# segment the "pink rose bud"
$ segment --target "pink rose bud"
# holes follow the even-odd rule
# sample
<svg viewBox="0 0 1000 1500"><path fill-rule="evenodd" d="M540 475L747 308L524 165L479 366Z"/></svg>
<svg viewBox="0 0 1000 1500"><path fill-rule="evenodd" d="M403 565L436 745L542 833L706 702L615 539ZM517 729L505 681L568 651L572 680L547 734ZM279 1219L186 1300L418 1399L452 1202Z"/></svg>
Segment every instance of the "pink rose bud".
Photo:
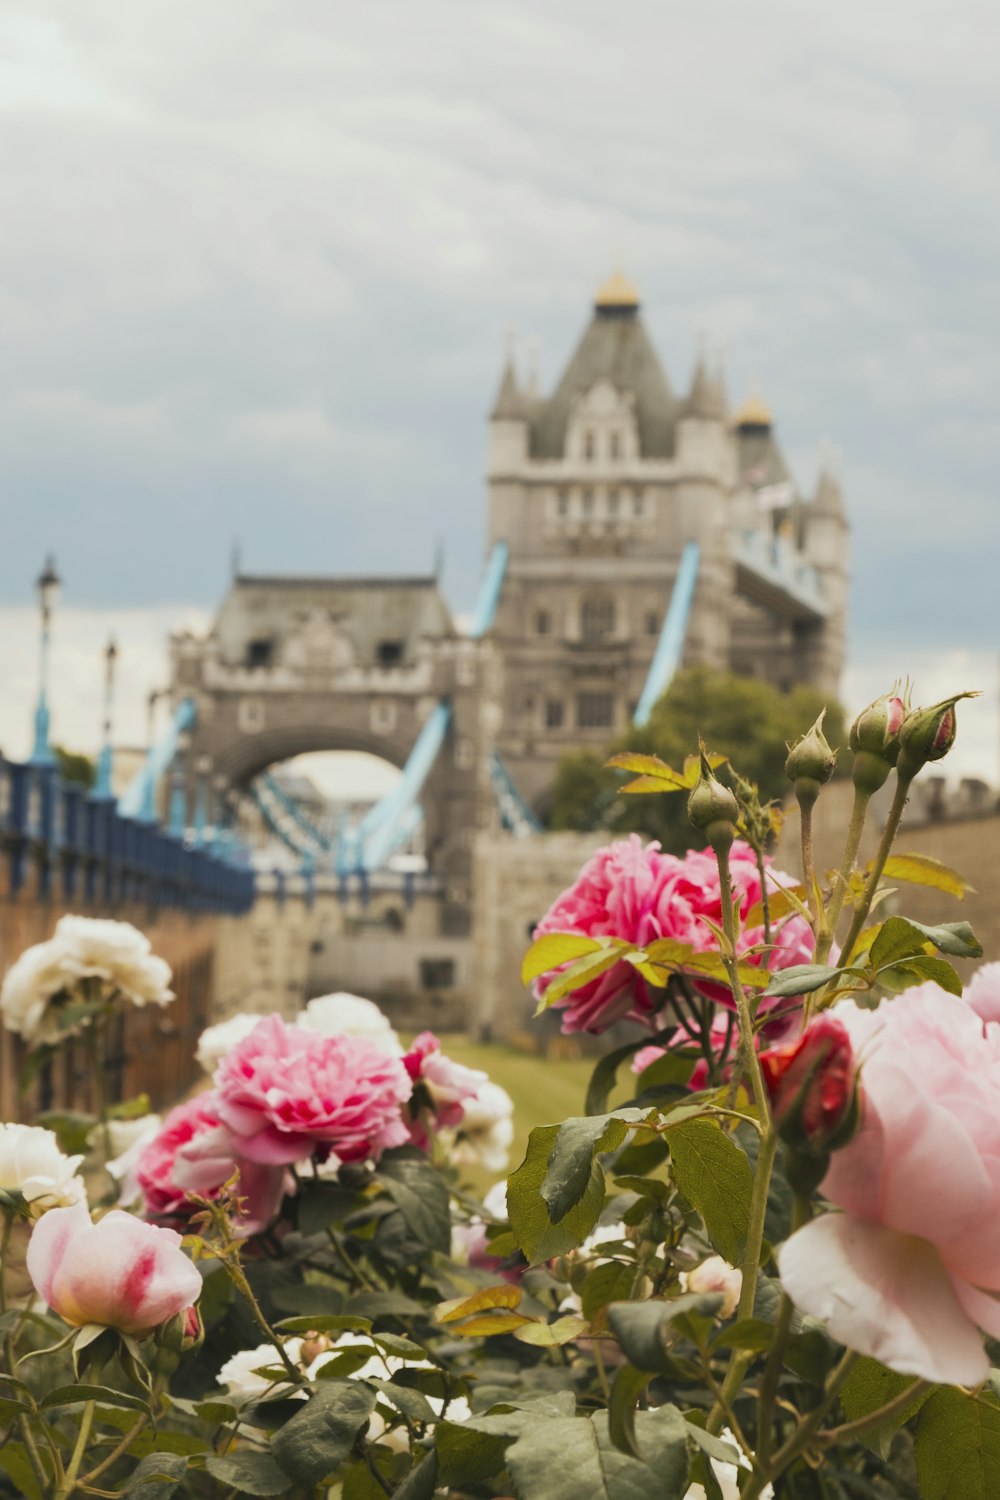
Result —
<svg viewBox="0 0 1000 1500"><path fill-rule="evenodd" d="M127 1213L115 1209L93 1224L84 1203L49 1211L35 1225L27 1251L27 1267L35 1288L51 1308L73 1326L101 1324L127 1334L142 1337L193 1306L202 1291L201 1275L181 1249L181 1236L172 1230L148 1224Z"/></svg>
<svg viewBox="0 0 1000 1500"><path fill-rule="evenodd" d="M858 715L850 729L849 744L854 754L853 779L858 788L871 794L878 790L885 782L898 757L900 730L908 712L908 702L894 690L877 699Z"/></svg>
<svg viewBox="0 0 1000 1500"><path fill-rule="evenodd" d="M847 1143L855 1128L858 1114L856 1073L850 1037L843 1023L831 1014L823 1014L816 1018L795 1042L762 1052L759 1059L778 1134L799 1154L825 1160L828 1153Z"/></svg>
<svg viewBox="0 0 1000 1500"><path fill-rule="evenodd" d="M682 1289L688 1293L701 1295L722 1294L723 1301L716 1315L722 1319L731 1317L738 1305L742 1289L742 1271L732 1266L719 1255L710 1257L692 1270L681 1275Z"/></svg>
<svg viewBox="0 0 1000 1500"><path fill-rule="evenodd" d="M833 774L836 761L836 753L829 745L822 730L825 708L811 729L791 746L785 765L786 774L793 783L796 797L801 807L812 807L822 788Z"/></svg>
<svg viewBox="0 0 1000 1500"><path fill-rule="evenodd" d="M915 710L907 715L899 734L900 750L898 766L899 774L908 780L913 778L926 763L938 761L945 756L954 744L957 727L955 705L960 699L977 695L966 692L954 696L928 708Z"/></svg>

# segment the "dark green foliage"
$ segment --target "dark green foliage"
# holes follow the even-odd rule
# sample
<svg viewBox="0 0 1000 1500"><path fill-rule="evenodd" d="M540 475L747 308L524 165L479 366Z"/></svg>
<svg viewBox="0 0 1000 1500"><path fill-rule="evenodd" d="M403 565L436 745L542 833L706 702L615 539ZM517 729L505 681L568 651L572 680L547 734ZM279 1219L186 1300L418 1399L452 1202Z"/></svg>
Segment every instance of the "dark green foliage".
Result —
<svg viewBox="0 0 1000 1500"><path fill-rule="evenodd" d="M811 687L798 687L786 694L762 681L694 666L679 673L656 706L647 727L632 730L603 755L588 753L564 758L557 772L553 792L551 828L587 831L604 827L619 834L634 831L659 839L666 850L679 853L702 842L689 823L684 796L617 796L622 774L602 769L608 754L625 749L655 754L678 769L702 737L710 749L730 757L742 776L758 784L762 799L783 798L790 788L784 770L789 744L800 737L803 725L811 723L826 706L825 734L835 748L845 743L844 712L837 703L827 704ZM838 758L837 774L850 769L846 755Z"/></svg>

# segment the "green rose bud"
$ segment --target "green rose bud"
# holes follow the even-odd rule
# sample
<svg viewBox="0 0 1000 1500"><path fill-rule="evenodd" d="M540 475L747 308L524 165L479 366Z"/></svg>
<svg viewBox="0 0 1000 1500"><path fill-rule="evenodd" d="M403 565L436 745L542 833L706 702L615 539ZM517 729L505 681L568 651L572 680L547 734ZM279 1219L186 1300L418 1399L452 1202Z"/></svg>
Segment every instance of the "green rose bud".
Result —
<svg viewBox="0 0 1000 1500"><path fill-rule="evenodd" d="M852 774L855 786L861 791L871 795L880 789L887 779L898 758L900 729L908 712L908 701L894 689L876 700L858 715L851 727L849 741L854 757Z"/></svg>
<svg viewBox="0 0 1000 1500"><path fill-rule="evenodd" d="M823 733L822 727L826 710L824 709L811 729L797 740L790 749L785 765L786 774L793 783L793 789L801 807L811 808L823 787L832 776L836 761L836 751L832 750Z"/></svg>
<svg viewBox="0 0 1000 1500"><path fill-rule="evenodd" d="M727 852L733 841L740 814L739 804L734 793L714 776L703 748L701 756L700 776L688 799L688 815L693 826L705 835L707 843L718 854Z"/></svg>

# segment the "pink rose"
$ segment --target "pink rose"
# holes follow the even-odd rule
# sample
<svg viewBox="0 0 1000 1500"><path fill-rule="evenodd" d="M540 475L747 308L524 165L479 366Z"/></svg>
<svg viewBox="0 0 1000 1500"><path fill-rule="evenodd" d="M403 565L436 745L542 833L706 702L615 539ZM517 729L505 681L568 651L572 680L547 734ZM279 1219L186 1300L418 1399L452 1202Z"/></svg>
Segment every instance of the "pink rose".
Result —
<svg viewBox="0 0 1000 1500"><path fill-rule="evenodd" d="M645 845L637 834L598 850L587 862L574 885L560 896L535 930L535 937L552 932L573 932L592 937L612 935L643 946L659 938L671 938L701 952L716 948L716 939L702 917L721 925L721 898L717 861L712 851L690 851L682 859L661 852L656 842ZM562 1031L601 1031L625 1017L647 1024L663 1003L663 992L651 986L624 961L555 1003L564 1011ZM795 915L782 926L775 938L776 947L767 960L768 968L782 968L811 961L813 953L812 934L804 919ZM761 899L761 884L755 856L745 841L735 840L729 857L733 884L741 918ZM764 941L762 926L743 930L742 947L748 948ZM717 1000L727 1004L728 992L723 985L701 986ZM793 884L790 876L771 870L776 884ZM545 980L536 983L537 995L544 995Z"/></svg>
<svg viewBox="0 0 1000 1500"><path fill-rule="evenodd" d="M981 966L965 986L963 997L977 1015L986 1023L1000 1022L1000 961Z"/></svg>
<svg viewBox="0 0 1000 1500"><path fill-rule="evenodd" d="M1000 1026L985 1023L962 1001L930 985L911 990L869 1013L846 1001L836 1008L861 1065L861 1128L850 1144L834 1154L821 1191L844 1212L822 1216L792 1236L780 1251L780 1276L791 1298L803 1311L826 1321L834 1338L898 1371L939 1383L976 1385L987 1377L988 1366L978 1329L1000 1336Z"/></svg>
<svg viewBox="0 0 1000 1500"><path fill-rule="evenodd" d="M35 1226L27 1249L27 1265L33 1284L50 1308L73 1326L101 1324L140 1338L193 1305L201 1294L202 1282L198 1271L181 1249L181 1236L171 1230L151 1225L123 1211L113 1210L93 1224L86 1208L81 1202L68 1208L50 1210Z"/></svg>
<svg viewBox="0 0 1000 1500"><path fill-rule="evenodd" d="M192 1193L212 1200L238 1167L239 1173L238 1194L246 1200L246 1216L240 1227L245 1234L259 1233L277 1214L284 1194L295 1187L284 1167L253 1162L240 1155L232 1135L221 1121L214 1092L203 1092L176 1107L166 1118L160 1131L142 1150L135 1172L148 1217L186 1220L197 1207L191 1200Z"/></svg>
<svg viewBox="0 0 1000 1500"><path fill-rule="evenodd" d="M424 1150L430 1142L423 1117L428 1111L420 1109L417 1086L422 1085L431 1104L437 1127L454 1127L460 1124L464 1116L464 1101L473 1099L488 1080L486 1073L468 1068L443 1055L438 1037L426 1030L416 1038L402 1060L414 1087L414 1097L418 1100L416 1111L412 1100L410 1108L413 1119L410 1139Z"/></svg>
<svg viewBox="0 0 1000 1500"><path fill-rule="evenodd" d="M317 1150L325 1160L332 1154L340 1161L376 1160L385 1149L406 1143L410 1135L400 1111L411 1095L411 1079L401 1061L368 1040L339 1036L327 1037L284 1023L277 1014L267 1017L221 1061L214 1076L217 1112L236 1140L239 1153L250 1160L270 1164L286 1164L309 1157Z"/></svg>

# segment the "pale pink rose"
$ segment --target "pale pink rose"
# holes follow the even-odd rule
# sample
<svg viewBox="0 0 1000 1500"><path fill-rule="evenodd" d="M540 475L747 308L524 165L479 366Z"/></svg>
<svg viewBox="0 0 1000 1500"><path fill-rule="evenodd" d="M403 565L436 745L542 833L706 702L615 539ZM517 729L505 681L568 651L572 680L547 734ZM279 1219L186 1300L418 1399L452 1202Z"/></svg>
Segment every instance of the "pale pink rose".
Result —
<svg viewBox="0 0 1000 1500"><path fill-rule="evenodd" d="M1000 1025L986 1025L969 1006L933 986L920 986L868 1012L847 1001L836 1008L861 1065L861 1128L849 1144L834 1154L821 1190L843 1213L826 1214L792 1236L780 1252L781 1280L800 1309L825 1321L835 1339L897 1371L948 1384L976 1384L987 1378L988 1364L978 1329L1000 1336Z"/></svg>
<svg viewBox="0 0 1000 1500"><path fill-rule="evenodd" d="M722 925L721 898L717 860L711 851L690 851L682 858L662 853L657 842L644 845L638 834L599 849L585 865L573 887L561 894L535 930L535 937L552 932L573 932L592 937L613 935L642 946L659 938L670 938L703 952L717 948L716 938L701 917ZM563 1011L563 1032L599 1031L626 1017L648 1025L663 1003L663 991L651 986L625 961L554 1003ZM812 960L813 937L805 920L795 915L780 928L766 966L780 969ZM761 884L755 856L745 841L736 840L729 855L733 886L741 918L761 899ZM763 942L763 927L743 929L741 945L744 949ZM698 985L722 1004L731 1003L724 985ZM771 869L770 874L776 884L792 884L791 877ZM543 997L547 978L536 981L536 994Z"/></svg>
<svg viewBox="0 0 1000 1500"><path fill-rule="evenodd" d="M685 1292L698 1295L721 1294L724 1300L716 1315L724 1320L732 1316L738 1305L742 1289L742 1271L730 1265L719 1254L710 1257L689 1272L682 1272L680 1279L681 1288Z"/></svg>
<svg viewBox="0 0 1000 1500"><path fill-rule="evenodd" d="M35 1288L48 1305L70 1325L102 1324L126 1334L143 1336L195 1303L202 1291L201 1275L181 1249L181 1236L171 1230L154 1226L120 1210L113 1210L94 1224L82 1202L67 1208L53 1209L36 1223L27 1249L27 1267Z"/></svg>
<svg viewBox="0 0 1000 1500"><path fill-rule="evenodd" d="M411 1123L411 1140L425 1150L429 1144L428 1124L443 1128L458 1126L464 1117L463 1101L474 1099L482 1085L488 1082L487 1075L479 1070L471 1070L442 1054L440 1040L428 1030L417 1036L402 1061L414 1087L414 1094L410 1104ZM423 1106L418 1085L425 1090L433 1111L433 1122L427 1121L428 1110Z"/></svg>
<svg viewBox="0 0 1000 1500"><path fill-rule="evenodd" d="M994 962L980 967L965 986L963 997L984 1022L993 1023L1000 1022L1000 962Z"/></svg>
<svg viewBox="0 0 1000 1500"><path fill-rule="evenodd" d="M240 1177L236 1191L245 1201L246 1213L239 1226L244 1234L258 1233L277 1215L284 1194L295 1187L286 1168L249 1161L238 1152L233 1136L220 1120L215 1092L202 1092L170 1111L158 1133L143 1147L135 1170L147 1217L185 1221L197 1208L190 1195L213 1199L238 1167Z"/></svg>
<svg viewBox="0 0 1000 1500"><path fill-rule="evenodd" d="M284 1023L277 1014L267 1017L221 1061L215 1075L217 1111L235 1138L240 1154L250 1160L274 1165L303 1160L317 1151L322 1159L333 1156L342 1161L376 1160L385 1149L406 1143L410 1134L401 1112L412 1091L410 1076L400 1060L365 1039L324 1036Z"/></svg>

